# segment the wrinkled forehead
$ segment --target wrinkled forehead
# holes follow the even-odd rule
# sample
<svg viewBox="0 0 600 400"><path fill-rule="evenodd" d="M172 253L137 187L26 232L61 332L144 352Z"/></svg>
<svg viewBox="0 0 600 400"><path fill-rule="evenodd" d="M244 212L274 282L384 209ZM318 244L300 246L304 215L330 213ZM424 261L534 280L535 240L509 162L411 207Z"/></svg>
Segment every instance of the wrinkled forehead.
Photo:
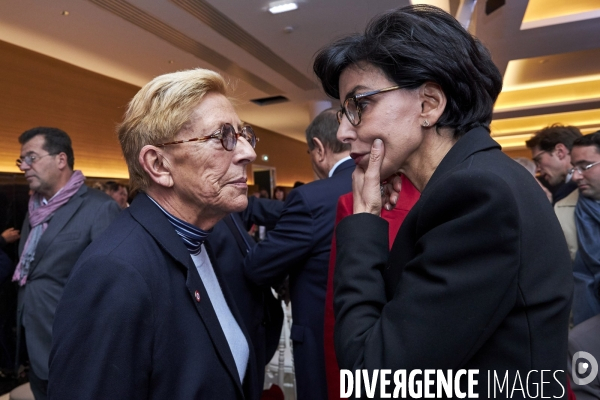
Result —
<svg viewBox="0 0 600 400"><path fill-rule="evenodd" d="M189 120L183 127L182 132L208 133L208 131L220 129L226 123L230 124L237 130L241 130L242 126L242 122L237 114L233 105L227 97L219 93L213 92L206 95L204 99L193 109Z"/></svg>

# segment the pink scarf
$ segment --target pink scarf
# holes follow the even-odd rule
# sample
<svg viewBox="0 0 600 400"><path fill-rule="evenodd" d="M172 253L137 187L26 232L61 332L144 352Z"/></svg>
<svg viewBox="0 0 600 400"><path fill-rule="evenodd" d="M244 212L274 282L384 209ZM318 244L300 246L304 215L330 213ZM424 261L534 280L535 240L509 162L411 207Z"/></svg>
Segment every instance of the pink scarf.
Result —
<svg viewBox="0 0 600 400"><path fill-rule="evenodd" d="M68 202L84 183L85 178L81 171L74 171L66 185L60 190L44 205L42 203L42 196L36 192L30 197L28 206L29 216L29 221L31 229L24 246L22 254L11 281L18 281L20 286L24 286L27 282L27 278L31 264L34 260L36 248L42 235L48 226L48 222L59 208Z"/></svg>

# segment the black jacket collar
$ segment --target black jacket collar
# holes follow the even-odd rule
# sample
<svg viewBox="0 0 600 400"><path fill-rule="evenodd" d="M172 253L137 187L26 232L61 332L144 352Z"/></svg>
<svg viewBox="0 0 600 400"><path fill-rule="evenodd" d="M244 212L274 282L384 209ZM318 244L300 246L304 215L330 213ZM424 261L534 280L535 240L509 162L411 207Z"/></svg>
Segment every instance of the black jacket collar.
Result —
<svg viewBox="0 0 600 400"><path fill-rule="evenodd" d="M484 151L496 148L501 150L501 146L491 138L490 133L484 128L479 127L469 131L459 139L442 160L430 179L425 189L433 184L448 172L463 162L468 158L477 152Z"/></svg>
<svg viewBox="0 0 600 400"><path fill-rule="evenodd" d="M141 193L137 196L128 209L132 216L156 241L162 248L182 266L186 268L186 285L191 298L213 341L215 348L223 360L230 374L236 383L240 392L244 392L232 354L213 307L188 250L165 215L146 195ZM232 296L226 285L226 281L220 274L216 260L207 242L205 248L208 254L220 284L222 292L233 315L243 332L248 344L250 352L244 387L247 387L249 392L257 390L254 386L257 372L252 343L242 319L238 311ZM200 292L201 302L196 301L196 291Z"/></svg>

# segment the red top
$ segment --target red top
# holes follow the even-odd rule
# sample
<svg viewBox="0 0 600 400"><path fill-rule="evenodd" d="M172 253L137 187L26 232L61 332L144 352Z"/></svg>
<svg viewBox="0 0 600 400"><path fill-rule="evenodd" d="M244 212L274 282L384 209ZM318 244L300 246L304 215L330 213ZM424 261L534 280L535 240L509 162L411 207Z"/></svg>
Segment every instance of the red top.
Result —
<svg viewBox="0 0 600 400"><path fill-rule="evenodd" d="M340 399L340 375L334 348L334 325L335 323L333 309L333 279L336 255L336 247L335 232L334 232L331 249L329 267L325 309L324 334L325 360L328 388L328 396L329 400ZM397 205L393 210L389 211L382 209L381 215L389 224L389 246L391 247L398 231L407 214L420 197L420 193L406 177L402 175L402 188ZM345 217L353 214L353 197L351 192L340 197L338 201L335 226Z"/></svg>

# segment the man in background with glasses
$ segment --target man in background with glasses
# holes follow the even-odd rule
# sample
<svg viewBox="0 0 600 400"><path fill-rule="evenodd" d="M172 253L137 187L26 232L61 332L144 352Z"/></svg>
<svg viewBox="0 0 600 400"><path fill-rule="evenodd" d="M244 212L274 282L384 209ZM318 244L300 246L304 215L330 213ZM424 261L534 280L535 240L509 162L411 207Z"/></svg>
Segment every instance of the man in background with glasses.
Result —
<svg viewBox="0 0 600 400"><path fill-rule="evenodd" d="M566 239L572 260L574 260L577 249L577 232L575 226L574 212L578 197L577 185L571 179L569 172L571 168L571 149L575 140L581 137L581 133L577 127L554 124L539 131L525 143L532 153L532 159L536 165L536 170L540 178L548 184L552 193L554 209Z"/></svg>
<svg viewBox="0 0 600 400"><path fill-rule="evenodd" d="M573 306L573 321L576 325L600 313L600 159L600 131L595 133L583 136L574 142L571 154L572 172L572 179L577 185L580 195L575 210L575 222L578 234L579 246L573 268L575 280Z"/></svg>
<svg viewBox="0 0 600 400"><path fill-rule="evenodd" d="M28 212L22 228L19 246L19 261L12 279L19 284L17 319L17 347L21 348L21 341L25 340L30 362L29 380L36 400L47 398L48 363L52 339L52 328L56 307L72 268L82 252L110 223L118 214L120 210L117 204L107 195L84 185L85 176L79 171L74 171L74 156L70 137L61 129L46 127L37 127L24 132L18 139L22 146L17 165L24 175L33 193L29 199Z"/></svg>
<svg viewBox="0 0 600 400"><path fill-rule="evenodd" d="M324 332L324 315L330 252L338 198L352 190L352 173L356 165L350 157L349 145L338 141L336 135L338 127L335 109L328 109L319 114L306 129L308 149L313 169L319 180L301 186L291 191L285 201L281 217L274 229L269 231L265 239L252 248L245 261L245 274L250 281L261 287L277 286L289 275L291 303L293 321L290 336L293 343L293 349L297 396L297 400L327 400L327 387L323 338Z"/></svg>
<svg viewBox="0 0 600 400"><path fill-rule="evenodd" d="M580 245L574 264L574 281L573 322L577 325L569 332L568 361L568 369L571 386L578 400L600 399L600 373L593 377L593 368L585 368L592 363L588 356L600 360L600 282L600 131L581 137L574 142L571 154L572 170L571 168L572 179L577 185L580 193L575 212L576 224L579 235ZM577 364L578 358L586 362ZM588 353L587 356L581 356L582 352Z"/></svg>

